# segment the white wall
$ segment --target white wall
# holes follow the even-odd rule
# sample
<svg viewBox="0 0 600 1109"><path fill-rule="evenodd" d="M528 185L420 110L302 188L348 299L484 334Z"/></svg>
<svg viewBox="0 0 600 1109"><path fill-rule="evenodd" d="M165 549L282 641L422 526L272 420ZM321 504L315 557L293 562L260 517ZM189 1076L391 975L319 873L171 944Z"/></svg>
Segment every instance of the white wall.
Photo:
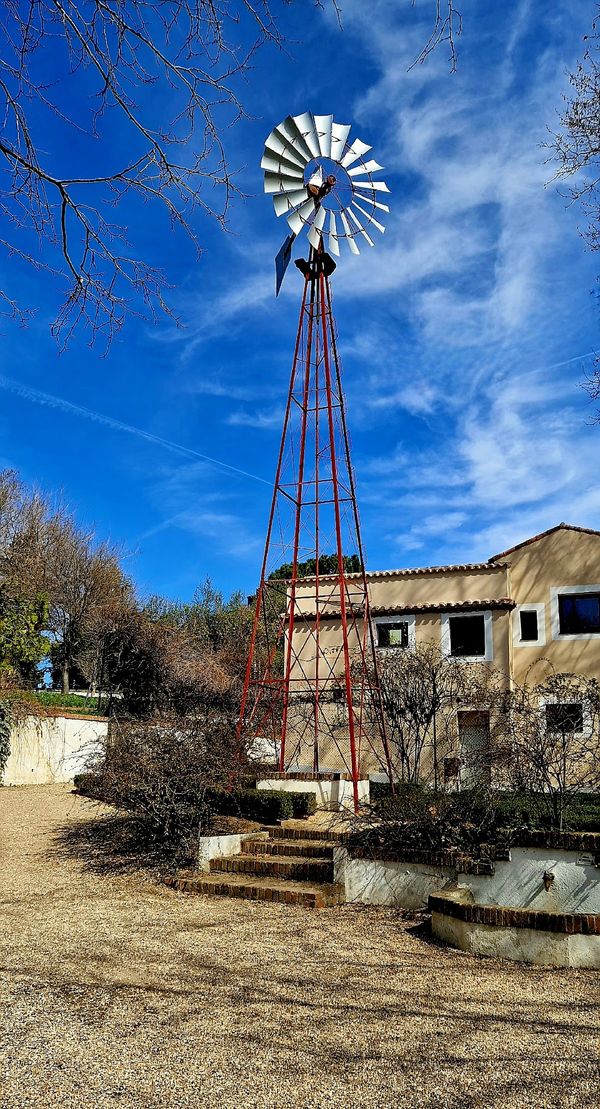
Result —
<svg viewBox="0 0 600 1109"><path fill-rule="evenodd" d="M334 847L334 882L344 885L348 902L396 906L412 910L427 908L428 897L446 888L469 888L476 903L498 906L569 912L600 913L600 866L595 866L591 854L540 848L512 848L510 861L495 863L495 875L457 874L454 869L392 860L351 858L346 847ZM543 877L545 870L554 873L555 879L547 892L544 886Z"/></svg>
<svg viewBox="0 0 600 1109"><path fill-rule="evenodd" d="M539 848L518 847L510 849L511 861L496 862L494 876L470 875L459 875L459 885L469 887L476 902L483 904L550 911L600 913L600 866L595 866L591 853ZM542 878L545 871L553 873L556 877L546 892Z"/></svg>
<svg viewBox="0 0 600 1109"><path fill-rule="evenodd" d="M438 912L432 912L432 932L438 938L454 947L478 955L546 966L564 966L569 967L600 968L600 937L595 935L570 935L526 928L500 927L477 923L469 923Z"/></svg>
<svg viewBox="0 0 600 1109"><path fill-rule="evenodd" d="M88 757L95 752L99 739L107 735L108 721L59 716L55 717L27 717L11 729L10 744L10 753L2 779L2 785L46 784L70 781L75 774L83 770Z"/></svg>

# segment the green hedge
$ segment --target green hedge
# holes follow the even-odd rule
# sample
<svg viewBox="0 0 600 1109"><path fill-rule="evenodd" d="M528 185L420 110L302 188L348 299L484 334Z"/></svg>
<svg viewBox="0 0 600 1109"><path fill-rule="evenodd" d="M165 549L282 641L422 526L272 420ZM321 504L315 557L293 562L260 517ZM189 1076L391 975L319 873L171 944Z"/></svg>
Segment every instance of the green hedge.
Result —
<svg viewBox="0 0 600 1109"><path fill-rule="evenodd" d="M28 691L27 696L47 707L70 709L88 715L100 714L106 706L105 702L101 703L97 696L90 697L73 694L63 694L57 691L41 690L43 691Z"/></svg>
<svg viewBox="0 0 600 1109"><path fill-rule="evenodd" d="M97 800L104 800L101 775L91 772L83 772L75 775L73 781L75 790L84 796Z"/></svg>
<svg viewBox="0 0 600 1109"><path fill-rule="evenodd" d="M317 810L315 794L302 792L296 793L279 790L259 790L254 787L230 792L224 790L210 791L206 799L209 806L215 814L244 817L262 823L271 823L292 818L305 818Z"/></svg>
<svg viewBox="0 0 600 1109"><path fill-rule="evenodd" d="M271 823L292 818L305 818L317 810L315 794L302 792L297 793L275 790L271 791L249 788L230 792L225 790L208 790L204 799L207 806L214 814L242 817L261 823ZM74 787L79 793L93 799L103 800L102 774L85 772L74 776Z"/></svg>
<svg viewBox="0 0 600 1109"><path fill-rule="evenodd" d="M315 813L317 808L316 794L307 792L290 793L292 801L293 816L298 819L307 817Z"/></svg>

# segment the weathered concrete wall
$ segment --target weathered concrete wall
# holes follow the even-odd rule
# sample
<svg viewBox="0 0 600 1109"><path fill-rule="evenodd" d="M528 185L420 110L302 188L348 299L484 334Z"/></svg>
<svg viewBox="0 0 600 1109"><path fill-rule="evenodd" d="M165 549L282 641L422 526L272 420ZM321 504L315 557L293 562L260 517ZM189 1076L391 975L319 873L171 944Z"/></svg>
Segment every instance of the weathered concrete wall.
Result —
<svg viewBox="0 0 600 1109"><path fill-rule="evenodd" d="M331 781L325 780L309 781L301 779L274 779L262 780L257 782L257 789L306 793L314 793L319 807L335 811L345 808L353 808L353 783L342 779ZM358 785L359 804L369 804L369 780L358 780Z"/></svg>
<svg viewBox="0 0 600 1109"><path fill-rule="evenodd" d="M10 753L2 779L4 785L48 784L56 782L67 782L84 769L87 760L97 748L98 741L107 735L108 721L104 719L84 719L77 717L52 716L39 718L27 717L11 730Z"/></svg>
<svg viewBox="0 0 600 1109"><path fill-rule="evenodd" d="M494 876L476 875L461 875L459 883L468 887L476 900L487 904L552 911L600 913L600 866L595 866L592 854L544 848L512 848L510 861L495 862L495 872ZM544 886L543 878L544 872L553 873L555 877L547 892Z"/></svg>
<svg viewBox="0 0 600 1109"><path fill-rule="evenodd" d="M208 836L199 836L198 841L199 848L198 853L198 869L205 872L210 871L210 859L229 857L242 854L244 842L250 840L268 838L268 831L248 834L231 834Z"/></svg>
<svg viewBox="0 0 600 1109"><path fill-rule="evenodd" d="M392 905L413 910L425 909L430 895L452 887L467 890L476 902L489 905L566 912L600 913L600 867L595 865L590 854L544 848L512 848L510 861L495 862L495 873L491 875L457 873L452 867L388 860L353 858L343 846L334 848L334 881L345 886L346 901L382 905ZM554 873L555 878L547 892L543 880L544 872Z"/></svg>
<svg viewBox="0 0 600 1109"><path fill-rule="evenodd" d="M417 911L426 907L431 894L455 885L455 870L448 868L431 866L424 864L372 859L351 858L345 847L334 847L334 882L343 886L345 890L345 901L355 903L395 906Z"/></svg>
<svg viewBox="0 0 600 1109"><path fill-rule="evenodd" d="M478 922L468 922L434 911L432 915L432 932L438 938L454 947L477 955L523 962L537 965L594 968L600 968L600 935L571 935L527 928L499 927Z"/></svg>

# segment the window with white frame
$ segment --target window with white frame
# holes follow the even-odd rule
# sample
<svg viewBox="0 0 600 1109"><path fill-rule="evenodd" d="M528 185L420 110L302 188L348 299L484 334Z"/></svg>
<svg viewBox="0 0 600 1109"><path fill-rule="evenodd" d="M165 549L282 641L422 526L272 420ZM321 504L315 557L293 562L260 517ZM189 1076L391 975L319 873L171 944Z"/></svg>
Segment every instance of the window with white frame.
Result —
<svg viewBox="0 0 600 1109"><path fill-rule="evenodd" d="M545 605L541 603L530 603L517 606L513 612L513 642L515 646L536 646L545 645L546 638L545 629Z"/></svg>
<svg viewBox="0 0 600 1109"><path fill-rule="evenodd" d="M575 702L571 703L561 702L545 702L546 727L549 733L581 733L584 729L584 713L582 704Z"/></svg>
<svg viewBox="0 0 600 1109"><path fill-rule="evenodd" d="M441 613L441 648L444 655L458 658L467 661L491 661L493 657L493 648L492 615L491 611L455 614L451 613Z"/></svg>
<svg viewBox="0 0 600 1109"><path fill-rule="evenodd" d="M551 589L551 618L553 639L587 639L600 638L600 585L587 585L581 586L555 587Z"/></svg>
<svg viewBox="0 0 600 1109"><path fill-rule="evenodd" d="M412 649L415 644L415 615L403 615L395 617L379 617L374 620L375 641L378 648L389 650Z"/></svg>

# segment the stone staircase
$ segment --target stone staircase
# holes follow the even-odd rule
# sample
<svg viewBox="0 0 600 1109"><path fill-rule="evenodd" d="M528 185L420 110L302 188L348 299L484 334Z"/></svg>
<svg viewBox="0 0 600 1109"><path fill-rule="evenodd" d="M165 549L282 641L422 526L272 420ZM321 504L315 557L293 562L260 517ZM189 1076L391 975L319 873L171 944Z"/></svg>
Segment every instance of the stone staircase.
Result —
<svg viewBox="0 0 600 1109"><path fill-rule="evenodd" d="M182 875L167 879L167 884L184 892L293 904L315 909L319 909L343 903L343 889L333 884L333 847L345 839L345 834L329 830L284 826L263 828L269 833L268 838L248 839L243 845L243 852L238 855L210 859L210 872L186 876Z"/></svg>

